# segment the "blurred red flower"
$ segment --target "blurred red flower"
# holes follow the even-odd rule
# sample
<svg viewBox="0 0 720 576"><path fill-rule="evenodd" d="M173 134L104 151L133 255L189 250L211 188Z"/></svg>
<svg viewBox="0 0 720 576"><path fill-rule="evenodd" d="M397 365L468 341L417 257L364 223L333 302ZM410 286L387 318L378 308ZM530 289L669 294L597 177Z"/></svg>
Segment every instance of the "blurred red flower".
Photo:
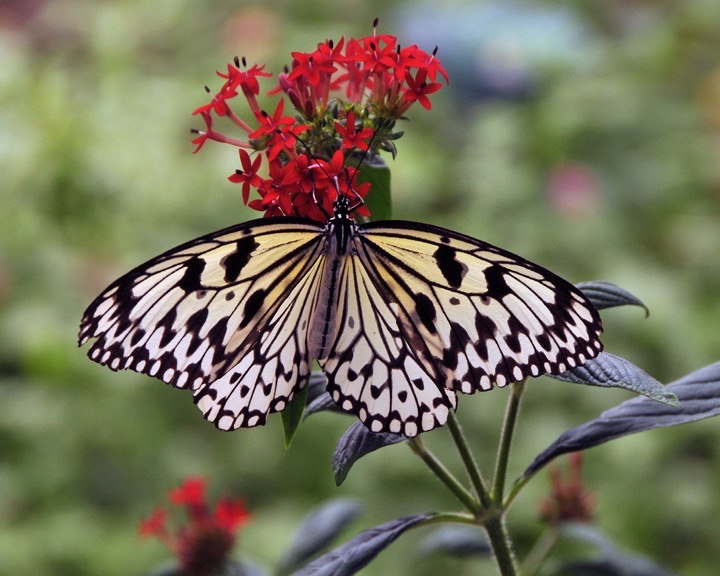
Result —
<svg viewBox="0 0 720 576"><path fill-rule="evenodd" d="M155 536L169 548L177 557L181 569L190 576L211 576L219 573L229 560L229 555L236 541L236 533L238 528L249 521L250 515L241 499L220 499L213 509L206 500L206 480L198 477L189 477L177 488L168 492L168 500L175 506L183 508L188 521L172 529L168 528L168 509L156 508L150 516L139 523L139 533L141 537Z"/></svg>
<svg viewBox="0 0 720 576"><path fill-rule="evenodd" d="M582 452L574 452L567 456L568 466L567 478L563 478L560 466L552 466L549 470L551 481L551 495L540 503L540 515L547 523L555 525L568 522L584 522L588 523L593 520L595 505L595 496L587 490L583 483L582 476Z"/></svg>

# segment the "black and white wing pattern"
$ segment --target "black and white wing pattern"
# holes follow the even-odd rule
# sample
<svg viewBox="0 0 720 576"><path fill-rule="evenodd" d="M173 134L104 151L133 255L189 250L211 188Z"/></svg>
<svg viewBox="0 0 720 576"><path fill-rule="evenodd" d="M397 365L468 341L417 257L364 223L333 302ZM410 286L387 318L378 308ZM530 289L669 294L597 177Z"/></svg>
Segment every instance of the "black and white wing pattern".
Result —
<svg viewBox="0 0 720 576"><path fill-rule="evenodd" d="M548 270L479 240L444 229L412 222L375 222L359 227L353 238L353 255L343 272L334 341L321 365L329 380L328 391L341 407L358 414L371 430L396 432L410 437L443 424L456 403L455 392L473 393L545 373L559 374L596 356L603 349L599 337L602 328L598 312L579 290Z"/></svg>
<svg viewBox="0 0 720 576"><path fill-rule="evenodd" d="M366 257L358 250L360 242L355 236L355 255L347 259L340 277L334 334L326 357L317 360L328 378L328 391L336 403L345 410L356 414L370 430L400 433L410 437L444 424L451 409L456 409L456 393L444 385L445 378L424 355L417 331L407 330L397 294L391 291L380 281L374 269L376 263L367 261Z"/></svg>
<svg viewBox="0 0 720 576"><path fill-rule="evenodd" d="M116 281L90 305L81 322L79 344L96 338L89 351L90 358L115 370L131 369L193 391L195 401L207 419L226 430L263 424L270 413L282 410L306 381L315 358L328 378L328 391L340 407L357 415L371 430L400 433L410 437L444 424L457 402L456 392L471 393L546 373L561 373L600 353L600 316L579 290L549 271L494 246L442 228L400 221L354 225L343 208L325 225L294 217L257 220L201 237L147 262Z"/></svg>
<svg viewBox="0 0 720 576"><path fill-rule="evenodd" d="M282 410L298 388L303 386L311 370L307 349L307 330L320 280L325 238L322 225L303 219L280 218L253 221L205 236L168 251L133 270L109 286L86 310L80 326L79 344L96 337L88 353L90 358L114 370L131 369L160 379L176 387L192 389L198 405L207 419L224 429L263 424L269 413Z"/></svg>

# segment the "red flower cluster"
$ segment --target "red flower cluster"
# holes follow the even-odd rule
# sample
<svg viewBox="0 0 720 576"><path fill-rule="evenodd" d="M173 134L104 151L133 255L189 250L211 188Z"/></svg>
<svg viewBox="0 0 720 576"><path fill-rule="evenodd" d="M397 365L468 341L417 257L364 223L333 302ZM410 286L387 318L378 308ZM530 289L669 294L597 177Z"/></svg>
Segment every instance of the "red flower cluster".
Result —
<svg viewBox="0 0 720 576"><path fill-rule="evenodd" d="M189 520L187 524L183 525L172 531L167 528L168 511L163 508L156 508L150 516L139 524L139 532L141 536L156 536L177 556L182 570L190 576L208 576L219 573L228 560L229 554L235 542L237 529L248 521L250 517L241 500L220 499L212 511L208 506L205 495L206 482L200 478L188 478L180 487L169 492L168 498L172 504L184 507Z"/></svg>
<svg viewBox="0 0 720 576"><path fill-rule="evenodd" d="M568 471L567 480L563 479L559 466L551 467L549 471L551 479L552 495L540 503L540 515L547 522L554 525L566 522L591 522L594 514L595 500L593 494L586 490L582 478L582 452L573 452L568 457Z"/></svg>
<svg viewBox="0 0 720 576"><path fill-rule="evenodd" d="M260 90L258 78L272 76L260 66L247 67L245 60L237 59L218 75L226 81L209 103L196 109L193 113L202 117L206 125L205 130L195 130L196 153L209 139L239 147L241 168L228 179L242 185L243 201L252 208L265 212L265 216L298 215L324 222L332 212L333 203L338 194L350 195L359 204L355 214L369 216L361 201L370 185L357 186L357 163L366 155L372 157L382 150L396 153L393 141L401 135L392 132L395 124L416 101L428 110L432 107L428 96L441 88L438 75L448 82L448 76L434 52L430 55L414 45L402 48L394 36L375 32L366 38L323 42L311 53L293 52L292 67L279 75L279 86L269 94L285 93L295 109L295 116L284 115L284 100L280 99L272 115L261 109L257 100ZM213 126L214 116L227 118L246 133L243 140L230 138L218 132ZM234 112L229 103L242 92L255 119L248 124ZM258 153L253 160L247 150L264 153L268 164L261 175L262 156ZM259 192L260 198L249 200L252 190Z"/></svg>

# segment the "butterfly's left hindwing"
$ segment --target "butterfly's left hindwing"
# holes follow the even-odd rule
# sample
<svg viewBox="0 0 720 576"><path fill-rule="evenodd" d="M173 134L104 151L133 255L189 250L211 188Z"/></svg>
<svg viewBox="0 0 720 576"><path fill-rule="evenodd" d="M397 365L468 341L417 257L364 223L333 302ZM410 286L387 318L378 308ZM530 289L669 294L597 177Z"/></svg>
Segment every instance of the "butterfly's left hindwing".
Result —
<svg viewBox="0 0 720 576"><path fill-rule="evenodd" d="M90 358L115 370L130 369L159 378L175 387L192 389L198 404L208 419L225 429L256 425L265 421L268 413L282 409L291 398L298 385L303 385L310 371L306 339L307 323L319 281L317 270L324 248L324 226L306 220L282 218L259 220L226 229L187 243L141 265L112 284L87 309L81 322L79 344L97 338L88 352Z"/></svg>
<svg viewBox="0 0 720 576"><path fill-rule="evenodd" d="M436 372L434 364L418 354L420 347L402 328L394 296L378 290L377 282L364 260L355 255L346 260L339 277L339 299L336 310L335 330L327 356L319 361L328 378L328 391L340 407L357 415L369 429L403 434L410 437L444 424L451 409L456 409L456 394L442 385L442 375Z"/></svg>

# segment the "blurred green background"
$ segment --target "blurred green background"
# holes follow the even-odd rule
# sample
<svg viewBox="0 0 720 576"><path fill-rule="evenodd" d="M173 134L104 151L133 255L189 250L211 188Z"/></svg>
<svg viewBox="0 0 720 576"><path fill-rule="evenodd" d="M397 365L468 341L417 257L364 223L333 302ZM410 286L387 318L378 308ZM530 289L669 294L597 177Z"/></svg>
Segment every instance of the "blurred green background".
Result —
<svg viewBox="0 0 720 576"><path fill-rule="evenodd" d="M220 87L214 72L238 54L280 72L291 50L310 51L323 39L367 35L376 15L382 30L431 51L436 43L451 74L451 85L433 97L434 110L412 109L392 167L395 217L445 225L520 253L575 281L604 278L643 298L652 312L647 320L640 309L618 309L604 313L606 350L625 356L665 383L720 358L720 4L714 0L635 0L466 3L351 1L327 2L183 0L2 0L0 18L0 575L144 575L169 555L159 543L138 541L136 523L188 474L207 476L216 491L243 495L255 518L243 530L237 552L244 558L269 566L275 563L303 514L330 496L354 497L366 506L356 530L409 513L458 508L405 445L395 445L361 460L341 488L334 487L329 456L350 419L327 413L308 420L286 453L279 416L263 428L223 434L203 420L187 394L130 372L116 374L89 361L76 346L77 325L84 309L106 284L140 262L190 238L256 216L242 206L239 188L225 180L238 164L235 150L211 144L193 157L189 129L203 127L189 113L207 99L203 86ZM651 556L685 576L715 574L720 556L720 420L636 435L592 450L586 457L587 484L598 494L597 521L622 548ZM631 396L623 391L585 388L542 378L530 384L513 451L510 473L517 474L560 433ZM484 469L490 472L507 391L500 391L460 399L459 414ZM413 556L417 538L405 536L366 570L366 574L492 573L491 566ZM508 520L522 558L541 530L536 505L549 488L544 473L518 498ZM429 446L460 470L444 429L427 435Z"/></svg>

